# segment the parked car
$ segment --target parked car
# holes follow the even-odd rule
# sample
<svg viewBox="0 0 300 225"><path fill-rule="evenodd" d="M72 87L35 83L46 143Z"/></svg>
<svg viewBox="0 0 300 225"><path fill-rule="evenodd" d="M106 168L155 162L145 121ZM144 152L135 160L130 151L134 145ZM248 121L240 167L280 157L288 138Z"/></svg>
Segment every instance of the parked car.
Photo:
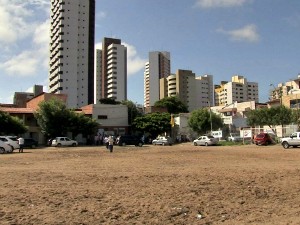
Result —
<svg viewBox="0 0 300 225"><path fill-rule="evenodd" d="M204 135L202 136L201 136L194 140L193 143L195 146L202 145L207 146L216 145L218 143L218 139L213 137L214 136L208 135Z"/></svg>
<svg viewBox="0 0 300 225"><path fill-rule="evenodd" d="M22 147L26 148L28 147L31 148L36 148L38 146L38 142L32 138L24 138L24 146Z"/></svg>
<svg viewBox="0 0 300 225"><path fill-rule="evenodd" d="M13 152L12 147L3 141L0 140L0 152L1 154L6 153L12 153Z"/></svg>
<svg viewBox="0 0 300 225"><path fill-rule="evenodd" d="M78 142L67 137L57 137L53 139L52 142L52 146L60 147L63 146L73 146L73 147L78 145Z"/></svg>
<svg viewBox="0 0 300 225"><path fill-rule="evenodd" d="M274 142L270 134L268 133L259 133L261 134L257 134L254 139L254 143L257 145L268 145L274 143Z"/></svg>
<svg viewBox="0 0 300 225"><path fill-rule="evenodd" d="M143 146L143 141L139 137L131 135L122 135L117 138L117 145L121 146L132 145L139 146L139 147Z"/></svg>
<svg viewBox="0 0 300 225"><path fill-rule="evenodd" d="M229 140L227 141L237 142L242 141L242 137L237 133L230 133L227 139Z"/></svg>
<svg viewBox="0 0 300 225"><path fill-rule="evenodd" d="M170 145L170 147L173 143L173 141L171 137L168 137L160 136L158 137L152 141L152 144L157 145L164 145L162 146L166 145Z"/></svg>
<svg viewBox="0 0 300 225"><path fill-rule="evenodd" d="M12 151L16 149L19 149L20 147L18 143L17 137L15 136L0 136L0 140L4 142L10 146L11 146Z"/></svg>

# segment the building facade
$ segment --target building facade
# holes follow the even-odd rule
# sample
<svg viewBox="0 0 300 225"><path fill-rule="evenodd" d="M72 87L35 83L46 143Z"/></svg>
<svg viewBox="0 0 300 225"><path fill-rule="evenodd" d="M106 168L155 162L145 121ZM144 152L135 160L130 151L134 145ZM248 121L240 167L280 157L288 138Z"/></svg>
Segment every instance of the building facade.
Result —
<svg viewBox="0 0 300 225"><path fill-rule="evenodd" d="M213 75L205 75L196 77L195 73L190 70L184 70L180 69L176 71L176 74L172 74L165 78L160 78L160 98L177 96L180 100L182 102L188 106L189 112L199 108L208 107L214 104L213 91Z"/></svg>
<svg viewBox="0 0 300 225"><path fill-rule="evenodd" d="M55 94L66 94L68 97L67 107L72 108L77 108L94 102L94 47L95 25L95 0L51 0L50 25L50 47L49 92Z"/></svg>
<svg viewBox="0 0 300 225"><path fill-rule="evenodd" d="M223 81L222 80L220 85L215 85L214 91L215 99L215 105L218 106L225 106L231 104L235 102L242 102L253 101L257 102L259 101L258 92L258 83L256 82L248 82L247 79L242 76L236 75L234 77L233 75L231 82Z"/></svg>
<svg viewBox="0 0 300 225"><path fill-rule="evenodd" d="M126 46L122 45L120 39L109 38L105 37L102 43L102 50L97 50L95 71L96 75L95 94L96 102L94 103L99 103L99 100L103 98L112 98L119 101L127 100L127 50Z"/></svg>
<svg viewBox="0 0 300 225"><path fill-rule="evenodd" d="M167 78L170 74L171 69L170 66L170 53L168 52L162 52L157 51L153 52L149 52L149 61L145 64L144 77L144 107L148 107L153 106L155 102L161 99L160 90L160 79L163 78Z"/></svg>

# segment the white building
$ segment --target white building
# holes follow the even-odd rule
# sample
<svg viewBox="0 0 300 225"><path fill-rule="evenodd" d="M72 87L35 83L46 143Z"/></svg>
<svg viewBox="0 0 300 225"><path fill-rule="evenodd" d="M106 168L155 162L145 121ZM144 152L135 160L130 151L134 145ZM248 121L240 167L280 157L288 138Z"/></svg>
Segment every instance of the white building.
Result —
<svg viewBox="0 0 300 225"><path fill-rule="evenodd" d="M258 92L258 83L256 82L248 82L247 79L242 76L241 76L235 75L237 76L233 76L231 81L232 82L222 81L220 85L215 85L215 105L225 106L231 104L235 102L242 102L253 101L257 102L259 101Z"/></svg>
<svg viewBox="0 0 300 225"><path fill-rule="evenodd" d="M144 106L147 107L153 106L155 102L161 99L160 94L160 79L168 77L170 74L170 53L168 52L160 52L156 51L154 52L149 52L149 61L145 64L144 79Z"/></svg>
<svg viewBox="0 0 300 225"><path fill-rule="evenodd" d="M68 97L67 106L71 108L77 108L94 102L94 48L95 20L95 0L51 0L50 27L50 33L51 37L50 42L50 56L49 87L49 93L66 94Z"/></svg>

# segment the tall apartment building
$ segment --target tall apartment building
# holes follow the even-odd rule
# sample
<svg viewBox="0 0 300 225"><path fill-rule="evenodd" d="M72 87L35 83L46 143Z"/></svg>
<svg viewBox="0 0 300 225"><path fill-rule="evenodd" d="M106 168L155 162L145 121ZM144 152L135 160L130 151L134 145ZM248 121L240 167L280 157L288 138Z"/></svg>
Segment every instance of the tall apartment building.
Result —
<svg viewBox="0 0 300 225"><path fill-rule="evenodd" d="M102 97L102 50L100 49L95 49L95 54L94 71L94 104L100 103L99 102Z"/></svg>
<svg viewBox="0 0 300 225"><path fill-rule="evenodd" d="M242 76L236 75L234 77L233 75L231 82L223 81L222 81L220 85L215 85L215 105L218 106L225 106L231 104L235 102L239 102L254 101L258 103L259 98L258 95L258 83L256 82L248 82L247 79Z"/></svg>
<svg viewBox="0 0 300 225"><path fill-rule="evenodd" d="M168 97L176 96L184 103L188 106L189 112L199 108L208 107L213 105L213 75L205 75L197 77L192 71L188 70L182 70L180 69L176 71L176 74L172 74L165 78L160 79L160 92L161 98Z"/></svg>
<svg viewBox="0 0 300 225"><path fill-rule="evenodd" d="M155 102L161 99L160 94L160 79L168 77L170 74L171 69L170 66L170 53L168 52L163 52L155 51L153 52L149 52L149 61L145 64L144 79L144 107L148 107L153 106Z"/></svg>
<svg viewBox="0 0 300 225"><path fill-rule="evenodd" d="M49 93L66 94L67 96L67 106L71 108L77 108L94 102L94 47L95 25L95 0L51 0L50 27L50 33L51 37L50 42L50 60L49 83Z"/></svg>
<svg viewBox="0 0 300 225"><path fill-rule="evenodd" d="M107 38L105 37L102 43L102 50L96 50L95 81L95 97L97 104L101 98L112 98L119 101L127 100L127 48L122 44L120 39Z"/></svg>

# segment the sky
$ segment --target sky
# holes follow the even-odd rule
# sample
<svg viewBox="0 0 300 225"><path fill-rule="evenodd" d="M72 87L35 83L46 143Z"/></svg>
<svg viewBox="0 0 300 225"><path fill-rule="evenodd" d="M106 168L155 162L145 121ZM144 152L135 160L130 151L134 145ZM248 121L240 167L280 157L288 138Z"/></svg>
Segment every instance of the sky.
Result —
<svg viewBox="0 0 300 225"><path fill-rule="evenodd" d="M235 75L242 75L250 82L258 82L260 103L268 101L269 93L274 87L269 84L277 85L297 78L300 71L300 0L294 0L96 0L96 26L95 43L96 47L101 45L103 37L109 37L121 39L123 44L127 46L128 56L128 100L141 104L143 103L144 75L144 65L148 60L149 51L169 51L171 56L171 72L175 73L178 69L192 70L198 77L207 74L213 75L214 84L218 84L222 81L231 81L231 77ZM32 91L33 84L44 85L44 91L48 91L49 31L50 0L0 0L0 103L12 103L14 92L21 92Z"/></svg>

